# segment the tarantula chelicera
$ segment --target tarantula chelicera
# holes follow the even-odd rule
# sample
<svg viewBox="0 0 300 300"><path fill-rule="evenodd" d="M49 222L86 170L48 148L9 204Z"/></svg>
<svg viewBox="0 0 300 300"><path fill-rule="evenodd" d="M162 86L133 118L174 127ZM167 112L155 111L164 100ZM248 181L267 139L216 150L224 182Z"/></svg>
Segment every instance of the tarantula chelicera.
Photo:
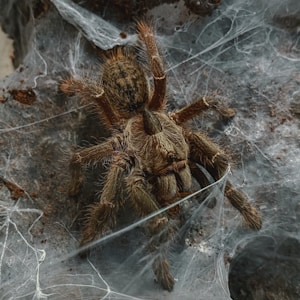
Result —
<svg viewBox="0 0 300 300"><path fill-rule="evenodd" d="M193 131L185 123L208 109L214 109L225 116L233 116L233 110L225 107L215 99L203 98L175 112L166 112L166 78L154 35L153 27L145 22L138 22L137 27L140 41L145 45L153 80L153 90L151 92L144 68L138 61L134 54L124 48L118 47L107 54L102 67L102 77L100 83L91 84L86 80L79 80L72 77L63 81L60 88L66 94L77 93L87 100L92 99L104 121L114 134L102 143L80 150L73 155L71 160L72 180L70 194L78 193L83 183L81 166L110 157L110 165L104 186L98 203L91 207L87 216L87 221L82 234L81 245L85 245L114 228L119 210L125 203L121 191L125 190L137 215L143 217L175 202L182 197L192 192L192 176L202 185L209 185L199 165L203 166L215 180L220 179L227 170L229 159L221 148L214 143L201 131ZM150 248L154 255L153 269L158 281L164 289L172 290L174 282L167 257L167 243L175 236L176 228L173 221L178 215L178 209L172 209L149 220L145 226L148 233L155 241ZM260 229L262 221L258 212L250 203L245 195L226 182L225 194L233 206L242 214L248 225L254 229Z"/></svg>

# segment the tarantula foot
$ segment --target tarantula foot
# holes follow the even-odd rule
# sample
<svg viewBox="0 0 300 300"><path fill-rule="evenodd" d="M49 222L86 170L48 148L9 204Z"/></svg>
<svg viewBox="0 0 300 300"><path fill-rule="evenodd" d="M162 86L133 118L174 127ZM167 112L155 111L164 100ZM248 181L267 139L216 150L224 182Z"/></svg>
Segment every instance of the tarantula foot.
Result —
<svg viewBox="0 0 300 300"><path fill-rule="evenodd" d="M260 230L262 226L262 220L261 216L255 207L251 206L244 212L242 214L246 222L249 227L255 230Z"/></svg>
<svg viewBox="0 0 300 300"><path fill-rule="evenodd" d="M96 233L92 230L90 228L86 228L83 232L80 242L80 247L84 246L90 243L96 239Z"/></svg>
<svg viewBox="0 0 300 300"><path fill-rule="evenodd" d="M85 231L84 229L79 245L79 254L80 258L86 258L90 252L90 248L88 247L84 247L96 239L96 234L92 232L91 231L86 229ZM85 249L80 249L80 248L84 248Z"/></svg>
<svg viewBox="0 0 300 300"><path fill-rule="evenodd" d="M203 98L207 105L211 107L221 114L222 116L226 118L230 118L234 117L236 113L235 109L228 107L224 106L219 100L212 98Z"/></svg>
<svg viewBox="0 0 300 300"><path fill-rule="evenodd" d="M237 112L233 109L228 107L218 107L217 110L224 118L226 118L230 119L234 117L236 113Z"/></svg>
<svg viewBox="0 0 300 300"><path fill-rule="evenodd" d="M257 230L261 229L262 225L262 219L259 212L258 211L248 200L245 194L241 192L234 188L230 182L227 182L225 189L225 194L231 203L241 214L249 227L255 230Z"/></svg>
<svg viewBox="0 0 300 300"><path fill-rule="evenodd" d="M72 77L69 77L69 78L62 80L60 84L59 89L65 94L70 96L74 94L75 92L74 88L76 85L77 82L79 82Z"/></svg>
<svg viewBox="0 0 300 300"><path fill-rule="evenodd" d="M115 223L115 218L112 212L114 208L114 204L109 201L104 200L100 203L91 206L87 215L87 222L83 231L81 242L80 241L80 246L83 246L95 240L98 236L102 236L110 232L112 227L114 227Z"/></svg>
<svg viewBox="0 0 300 300"><path fill-rule="evenodd" d="M153 269L156 276L156 278L158 282L165 290L172 291L174 286L174 279L170 271L170 267L168 262L167 260L160 257L158 258L156 258L153 264Z"/></svg>

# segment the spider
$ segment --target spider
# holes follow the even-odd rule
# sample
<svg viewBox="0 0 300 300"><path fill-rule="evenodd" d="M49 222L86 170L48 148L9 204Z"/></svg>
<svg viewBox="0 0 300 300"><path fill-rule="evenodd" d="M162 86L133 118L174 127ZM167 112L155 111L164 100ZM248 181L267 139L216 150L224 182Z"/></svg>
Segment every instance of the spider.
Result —
<svg viewBox="0 0 300 300"><path fill-rule="evenodd" d="M153 26L144 21L138 21L137 26L139 41L145 45L153 81L151 91L144 67L133 53L124 47L118 47L108 52L103 63L101 80L97 83L92 83L84 79L77 79L71 76L60 84L61 91L66 94L78 94L85 100L92 100L105 124L112 131L112 136L101 143L80 150L72 155L70 164L72 175L70 194L78 194L83 183L82 167L91 163L96 163L106 158L110 158L110 165L99 201L89 209L86 223L83 229L80 245L85 245L93 241L96 237L105 235L116 226L119 209L129 200L137 216L143 217L173 203L192 192L192 177L202 185L208 185L199 165L203 166L215 180L220 179L227 170L229 159L223 150L200 131L194 131L185 123L209 109L214 109L224 116L231 117L235 110L223 106L215 99L202 97L197 101L174 112L166 112L166 77L156 41ZM153 218L145 224L145 229L153 241L150 249L153 253L153 270L157 280L164 289L171 291L175 285L168 259L168 241L172 240L176 232L175 220L180 212L178 207ZM228 180L225 189L225 194L231 203L242 215L249 226L256 230L261 228L262 222L259 213L248 200L245 194L237 190ZM122 191L126 191L128 198L124 199Z"/></svg>

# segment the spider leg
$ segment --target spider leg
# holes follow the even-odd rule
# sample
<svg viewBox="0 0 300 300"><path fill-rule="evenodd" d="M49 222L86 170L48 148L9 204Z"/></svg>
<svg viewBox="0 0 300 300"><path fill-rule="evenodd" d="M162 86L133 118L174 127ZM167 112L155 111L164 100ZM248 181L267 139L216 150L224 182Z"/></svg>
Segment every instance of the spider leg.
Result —
<svg viewBox="0 0 300 300"><path fill-rule="evenodd" d="M220 179L225 173L229 164L229 160L225 153L219 148L219 146L212 142L207 136L200 132L191 132L187 134L187 138L190 144L190 159L194 162L202 164L209 172L213 177L216 180ZM257 230L261 229L262 223L261 216L255 207L250 203L245 194L233 187L231 183L228 180L225 187L225 195L233 206L241 213L250 228ZM197 176L195 180L198 180Z"/></svg>
<svg viewBox="0 0 300 300"><path fill-rule="evenodd" d="M209 139L206 135L199 131L198 132L194 132L190 131L187 136L187 139L190 145L190 156L193 162L197 162L203 165L206 170L213 176L216 181L223 176L226 171L228 167L229 161L228 157L226 155L220 147Z"/></svg>
<svg viewBox="0 0 300 300"><path fill-rule="evenodd" d="M150 250L155 256L153 264L153 270L158 282L161 284L164 289L171 291L174 285L174 279L170 270L170 265L167 258L168 248L169 243L174 235L175 229L172 225L172 220L169 220L166 214L161 214L151 218L151 219L146 222L146 229L151 237ZM133 206L138 215L142 217L159 210L160 207L155 198L148 190L147 183L141 171L135 170L128 179L127 185L129 194L133 204Z"/></svg>
<svg viewBox="0 0 300 300"><path fill-rule="evenodd" d="M80 244L82 246L94 240L97 236L101 236L105 234L114 228L116 223L117 214L124 201L122 196L122 192L121 190L125 172L126 172L129 166L128 158L121 155L116 155L106 178L106 182L103 188L101 196L99 202L90 208L87 217L87 221L84 228Z"/></svg>
<svg viewBox="0 0 300 300"><path fill-rule="evenodd" d="M220 102L220 101L217 100L213 98L207 97L203 97L191 104L175 112L170 114L172 119L179 125L188 121L199 115L204 111L209 109L213 109L220 113L223 117L229 118L234 117L235 113L234 109L222 106Z"/></svg>
<svg viewBox="0 0 300 300"><path fill-rule="evenodd" d="M71 76L67 79L63 80L60 86L60 90L64 93L68 95L74 94L78 94L82 97L84 101L89 102L91 98L98 109L100 116L105 123L105 124L109 129L119 122L119 117L117 113L113 109L110 103L105 96L103 88L96 83L90 82L84 79L78 80Z"/></svg>
<svg viewBox="0 0 300 300"><path fill-rule="evenodd" d="M149 25L142 21L137 23L137 27L139 34L140 39L143 41L146 46L147 51L150 62L151 71L153 75L154 87L153 94L148 104L149 110L159 110L163 109L165 105L166 85L166 76L163 68L163 64L157 48L153 27Z"/></svg>
<svg viewBox="0 0 300 300"><path fill-rule="evenodd" d="M225 194L228 199L229 199L232 206L236 208L242 215L246 221L249 226L253 229L257 230L261 229L262 225L262 222L261 217L258 212L256 208L249 202L246 195L240 191L235 188L228 180L225 187Z"/></svg>
<svg viewBox="0 0 300 300"><path fill-rule="evenodd" d="M93 163L97 163L103 159L103 158L112 154L114 150L118 148L119 141L117 136L116 138L111 138L100 144L89 147L77 152L73 154L70 162L71 178L71 183L69 189L69 195L73 196L79 193L80 190L84 181L84 176L82 170L82 166L88 165Z"/></svg>

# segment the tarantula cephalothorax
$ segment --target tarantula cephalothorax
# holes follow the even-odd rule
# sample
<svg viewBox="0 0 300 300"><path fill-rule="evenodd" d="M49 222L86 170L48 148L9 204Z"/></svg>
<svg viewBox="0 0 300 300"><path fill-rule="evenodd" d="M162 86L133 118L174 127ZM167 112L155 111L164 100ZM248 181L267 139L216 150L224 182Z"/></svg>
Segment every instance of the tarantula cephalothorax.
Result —
<svg viewBox="0 0 300 300"><path fill-rule="evenodd" d="M109 52L103 64L101 83L91 83L86 80L78 80L72 77L63 81L60 87L65 94L77 93L87 100L92 99L106 125L112 130L113 135L104 142L76 152L71 159L72 181L70 194L78 193L83 181L81 167L90 163L97 162L105 157L111 157L110 168L98 203L92 206L87 216L87 221L82 234L81 245L91 242L99 235L104 235L115 226L119 209L124 203L121 191L125 188L136 214L141 217L151 213L174 202L192 192L192 176L202 185L208 184L198 164L202 165L217 180L222 177L228 166L228 159L224 152L203 133L192 131L185 123L208 109L214 109L225 116L233 116L233 109L223 107L218 101L210 98L203 98L175 112L166 113L166 78L155 40L153 28L145 22L138 22L137 27L140 40L145 44L153 80L153 89L151 93L143 67L132 53L119 47ZM167 257L167 245L176 231L173 221L177 215L176 210L171 210L148 221L145 227L149 235L153 237L153 244L150 248L154 255L153 269L159 283L167 290L173 289L174 282ZM246 196L227 182L225 189L225 194L233 206L242 214L248 225L254 229L261 229L261 218L258 212L248 201ZM159 238L155 239L156 233L160 233Z"/></svg>

